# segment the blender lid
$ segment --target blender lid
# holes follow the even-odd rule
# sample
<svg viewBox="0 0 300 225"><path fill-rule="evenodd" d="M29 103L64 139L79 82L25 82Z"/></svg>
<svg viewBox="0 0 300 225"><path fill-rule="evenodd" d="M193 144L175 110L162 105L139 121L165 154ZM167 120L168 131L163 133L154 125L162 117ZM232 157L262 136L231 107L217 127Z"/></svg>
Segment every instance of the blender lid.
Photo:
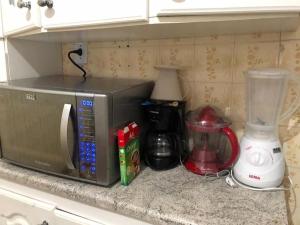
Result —
<svg viewBox="0 0 300 225"><path fill-rule="evenodd" d="M189 112L187 116L186 123L188 127L196 131L204 132L208 132L212 131L229 126L231 122L223 117L219 111L214 108L210 106L206 106L202 108L199 108L194 111Z"/></svg>
<svg viewBox="0 0 300 225"><path fill-rule="evenodd" d="M277 79L284 78L290 74L290 71L285 69L275 68L263 68L259 69L251 69L246 72L246 76L254 78L260 78L267 79L265 78Z"/></svg>

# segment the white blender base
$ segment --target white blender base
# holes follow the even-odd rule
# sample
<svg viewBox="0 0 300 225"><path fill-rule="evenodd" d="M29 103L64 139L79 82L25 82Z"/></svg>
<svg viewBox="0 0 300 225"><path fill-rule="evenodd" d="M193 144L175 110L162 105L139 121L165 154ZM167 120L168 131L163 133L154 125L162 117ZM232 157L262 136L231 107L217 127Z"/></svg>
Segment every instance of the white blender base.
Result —
<svg viewBox="0 0 300 225"><path fill-rule="evenodd" d="M240 146L241 151L240 152L239 158L233 169L234 175L235 178L242 183L253 187L262 188L270 188L279 186L282 182L284 177L285 167L285 162L280 142L276 139L271 141L269 140L263 140L253 139L250 137L244 136L241 141Z"/></svg>

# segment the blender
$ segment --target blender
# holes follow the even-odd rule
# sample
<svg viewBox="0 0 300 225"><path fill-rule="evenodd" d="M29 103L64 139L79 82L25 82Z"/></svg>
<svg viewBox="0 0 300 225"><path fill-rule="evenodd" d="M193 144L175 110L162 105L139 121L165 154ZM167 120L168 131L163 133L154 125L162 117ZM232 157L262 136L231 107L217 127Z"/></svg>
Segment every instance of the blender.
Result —
<svg viewBox="0 0 300 225"><path fill-rule="evenodd" d="M299 94L286 112L280 116L282 109L283 102L286 92L287 84L289 79L296 81L300 84L300 82L286 70L282 69L277 69L268 68L264 69L257 69L249 70L246 74L246 85L247 89L246 98L246 107L247 117L245 133L240 142L240 155L238 160L233 169L234 175L237 180L249 186L260 188L269 188L279 186L282 182L285 170L285 162L281 144L278 135L278 127L279 121L290 117L297 109L299 105Z"/></svg>

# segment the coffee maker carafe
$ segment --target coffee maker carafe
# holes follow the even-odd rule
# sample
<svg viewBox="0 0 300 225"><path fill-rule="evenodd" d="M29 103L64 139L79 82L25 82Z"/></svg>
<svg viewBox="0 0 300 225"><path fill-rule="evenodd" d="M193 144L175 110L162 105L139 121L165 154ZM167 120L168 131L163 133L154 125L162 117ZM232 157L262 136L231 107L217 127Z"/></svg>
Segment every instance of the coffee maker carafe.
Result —
<svg viewBox="0 0 300 225"><path fill-rule="evenodd" d="M184 151L184 120L183 118L185 110L185 102L158 101L152 101L144 106L148 117L149 125L145 140L145 152L144 154L145 160L148 166L155 170L163 170L170 169L177 166Z"/></svg>

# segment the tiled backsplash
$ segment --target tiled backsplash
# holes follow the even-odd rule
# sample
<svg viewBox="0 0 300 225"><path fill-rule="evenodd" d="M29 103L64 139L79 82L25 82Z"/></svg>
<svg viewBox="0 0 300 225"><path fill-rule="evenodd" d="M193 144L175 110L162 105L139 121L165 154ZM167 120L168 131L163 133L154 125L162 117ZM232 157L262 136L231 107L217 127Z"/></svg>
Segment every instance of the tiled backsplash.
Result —
<svg viewBox="0 0 300 225"><path fill-rule="evenodd" d="M96 76L122 77L146 79L156 79L158 74L154 66L160 64L181 66L182 70L179 73L189 109L194 109L205 104L210 104L217 106L225 112L232 121L235 129L243 128L245 119L245 82L243 73L249 68L272 67L279 67L286 68L300 77L300 30L289 33L260 33L244 35L232 35L200 37L177 39L145 40L104 42L94 42L88 43L88 63L84 66L89 75ZM288 169L294 181L298 200L300 203L300 110L288 121L283 121L280 126L280 136L285 145L285 149ZM66 43L63 47L63 58L64 74L71 75L80 75L80 71L70 63L66 56L72 45ZM284 105L285 109L291 104L300 88L290 83L288 94ZM300 205L293 217L294 224L300 224ZM290 208L294 207L292 194L289 198Z"/></svg>

